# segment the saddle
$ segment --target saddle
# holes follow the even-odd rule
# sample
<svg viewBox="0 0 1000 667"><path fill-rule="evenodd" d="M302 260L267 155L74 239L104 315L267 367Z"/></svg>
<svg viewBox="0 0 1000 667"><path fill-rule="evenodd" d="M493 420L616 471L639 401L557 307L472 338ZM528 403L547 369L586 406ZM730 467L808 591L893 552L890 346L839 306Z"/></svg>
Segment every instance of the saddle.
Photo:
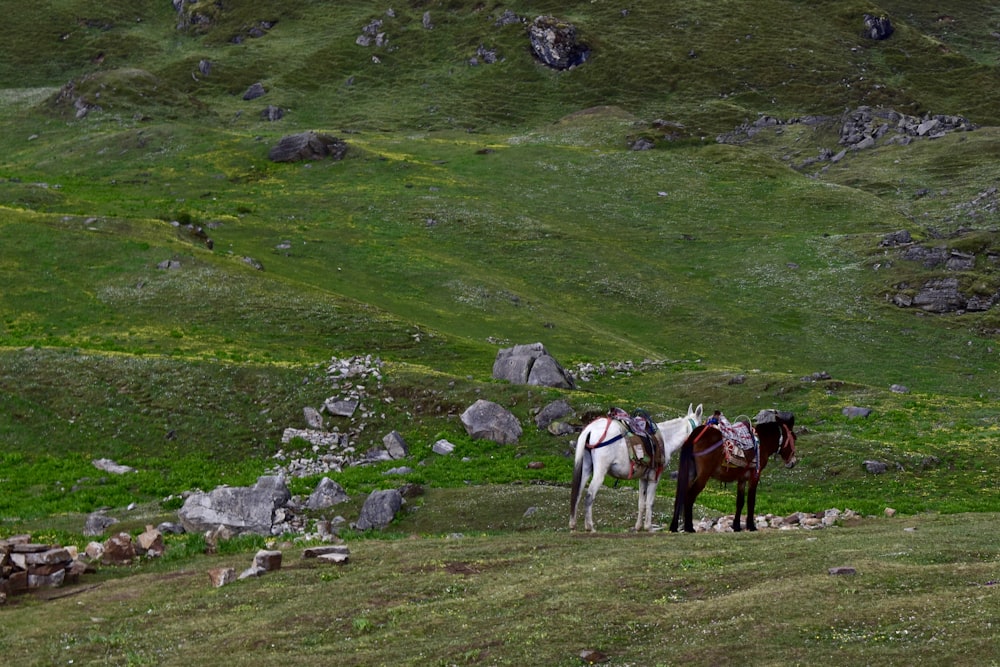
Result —
<svg viewBox="0 0 1000 667"><path fill-rule="evenodd" d="M731 423L723 417L718 425L723 437L723 444L725 455L724 466L738 468L757 468L759 464L759 441L755 431L748 420L738 419Z"/></svg>
<svg viewBox="0 0 1000 667"><path fill-rule="evenodd" d="M645 469L651 469L662 470L666 463L665 458L665 449L662 437L657 428L656 424L644 410L638 409L631 415L621 408L614 407L609 412L608 417L620 422L629 433L625 438L630 459L633 465Z"/></svg>

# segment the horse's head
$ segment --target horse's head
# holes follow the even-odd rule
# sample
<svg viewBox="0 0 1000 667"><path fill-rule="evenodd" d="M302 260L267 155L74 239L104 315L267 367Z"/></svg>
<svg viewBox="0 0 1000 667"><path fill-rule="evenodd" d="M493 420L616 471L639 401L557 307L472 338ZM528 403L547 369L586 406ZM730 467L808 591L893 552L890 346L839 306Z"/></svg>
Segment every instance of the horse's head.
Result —
<svg viewBox="0 0 1000 667"><path fill-rule="evenodd" d="M797 464L797 458L795 444L795 435L791 427L784 423L780 423L784 434L781 445L779 449L779 454L785 462L785 467L791 469Z"/></svg>

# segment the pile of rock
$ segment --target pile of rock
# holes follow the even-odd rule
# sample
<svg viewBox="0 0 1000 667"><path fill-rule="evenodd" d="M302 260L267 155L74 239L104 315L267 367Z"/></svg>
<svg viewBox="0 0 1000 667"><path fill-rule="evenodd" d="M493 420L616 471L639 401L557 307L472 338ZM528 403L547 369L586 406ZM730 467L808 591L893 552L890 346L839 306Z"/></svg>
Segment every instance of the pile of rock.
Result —
<svg viewBox="0 0 1000 667"><path fill-rule="evenodd" d="M89 566L80 560L77 548L72 546L65 547L34 543L29 535L22 535L0 540L0 603L5 602L8 596L25 593L33 590L58 587L68 583L75 583L84 572L88 571Z"/></svg>
<svg viewBox="0 0 1000 667"><path fill-rule="evenodd" d="M858 513L849 509L841 510L835 508L816 513L810 513L796 512L784 517L771 514L755 516L755 522L758 529L794 530L799 529L811 530L827 528L836 526L839 522L861 518ZM695 532L733 532L734 515L726 515L718 518L704 518L695 524Z"/></svg>

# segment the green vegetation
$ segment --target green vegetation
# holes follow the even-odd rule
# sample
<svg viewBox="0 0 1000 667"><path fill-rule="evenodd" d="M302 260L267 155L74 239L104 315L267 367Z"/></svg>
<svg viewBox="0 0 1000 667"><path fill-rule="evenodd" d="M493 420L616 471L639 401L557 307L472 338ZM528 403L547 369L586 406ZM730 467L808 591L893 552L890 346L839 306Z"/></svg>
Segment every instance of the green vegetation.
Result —
<svg viewBox="0 0 1000 667"><path fill-rule="evenodd" d="M21 599L0 637L0 651L24 664L176 664L226 647L236 665L260 660L306 664L333 657L351 664L578 664L581 649L602 650L617 664L723 663L757 620L771 619L747 662L861 664L996 664L995 554L987 542L1000 500L993 446L997 442L998 309L940 316L892 304L930 278L956 277L964 294L997 295L1000 72L994 55L1000 14L972 2L950 2L947 15L917 3L635 2L626 7L602 2L410 2L392 9L369 2L186 3L180 13L162 0L46 0L8 8L0 75L0 537L18 533L78 544L85 514L106 506L124 517L127 530L170 516L187 489L247 484L274 467L284 428L304 426L302 411L337 393L325 371L330 359L370 354L384 361L382 383L367 388L371 413L353 445L363 452L397 429L411 446L414 473L387 478L388 464L346 470L336 478L353 498L341 511L351 521L368 491L411 482L427 489L384 535L351 535L353 565L337 571L302 565L222 591L206 590L203 571L219 563L243 566L260 541L237 542L208 558L200 536L174 537L164 561L97 575L97 587L57 600ZM579 539L566 533L572 440L536 429L535 411L562 397L581 415L618 404L673 418L694 402L735 415L774 406L797 414L800 465L766 471L757 510L777 514L838 508L873 516L895 507L906 521L876 520L815 534L626 538L635 508L634 484L601 491L595 517L604 537ZM822 150L839 151L839 114L862 105L966 116L977 130L860 151L806 167ZM583 363L664 361L632 374L600 374L574 391L508 385L490 378L497 349L538 340L570 370ZM548 70L531 57L523 24L497 24L505 9L527 20L548 12L575 25L592 58L568 72ZM526 428L517 446L469 440L457 416L479 397L507 406ZM282 136L307 130L326 131L351 145L345 160L275 164L266 155ZM929 269L879 245L885 234L905 229L920 244L977 256L970 270ZM783 120L814 115L827 121L766 126L738 146L715 138L764 115ZM711 485L698 499L701 514L732 512L734 489ZM862 14L889 14L897 31L884 43L861 37ZM376 19L389 42L363 47L355 40ZM103 457L137 469L127 476L104 474L91 464ZM667 521L674 491L664 482L656 512ZM826 578L828 566L857 565L860 577ZM430 453L440 437L458 445L451 458ZM290 479L293 494L307 494L319 479ZM481 46L498 54L497 63L469 63ZM847 419L847 406L871 407L869 419ZM890 464L884 475L866 473L866 459ZM286 111L276 123L261 118L267 104ZM248 102L242 94L259 81L267 95ZM654 150L629 150L637 136L654 140Z"/></svg>

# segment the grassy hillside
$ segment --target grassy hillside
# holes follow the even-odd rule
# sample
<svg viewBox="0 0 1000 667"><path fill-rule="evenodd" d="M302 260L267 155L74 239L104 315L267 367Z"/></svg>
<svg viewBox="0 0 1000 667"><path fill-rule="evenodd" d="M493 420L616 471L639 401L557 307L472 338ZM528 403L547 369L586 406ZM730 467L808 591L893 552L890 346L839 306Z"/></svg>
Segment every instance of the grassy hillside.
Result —
<svg viewBox="0 0 1000 667"><path fill-rule="evenodd" d="M479 396L506 404L526 423L548 400L567 397L580 413L618 403L674 417L692 401L739 415L772 405L797 412L804 463L792 475L776 471L763 511L815 510L844 505L875 513L890 503L907 512L994 509L998 486L982 447L996 438L996 312L933 315L892 305L897 285L946 275L902 260L878 245L885 234L905 228L920 242L978 255L976 268L959 273L964 290L995 294L996 212L988 195L998 175L996 23L977 3L954 3L947 18L909 3L633 3L627 8L601 3L413 3L387 10L369 2L194 3L178 14L169 3L111 1L96 7L68 0L10 9L10 56L0 63L3 161L0 165L0 429L5 490L0 531L13 532L53 514L152 501L198 486L247 482L268 468L285 426L302 426L302 407L317 406L332 392L320 370L330 358L372 353L387 361L384 411L358 437L360 447L374 446L395 427L420 451L442 436L482 460L481 481L569 481L568 441L530 427L519 446L493 451L467 440L456 415ZM839 116L860 105L966 116L978 130L854 152L814 170L800 168L805 158L839 149ZM648 359L666 362L639 374L600 377L573 393L508 386L490 380L492 360L501 346L540 341L565 365ZM583 66L557 73L532 59L523 23L497 23L506 9L529 21L548 12L574 24L593 55ZM266 155L283 135L310 129L336 134L351 145L345 160L276 165ZM716 136L765 115L785 120L813 115L826 122L775 126L740 144L718 144ZM136 480L95 479L90 460L108 456L144 470ZM890 15L897 32L882 43L861 36L863 14ZM346 473L343 481L355 494L387 483L378 468ZM460 470L416 472L413 480L445 488L470 481ZM711 489L702 499L716 511L731 507L731 489ZM389 41L362 47L356 40L376 19ZM874 408L872 419L848 421L840 411L851 404ZM896 465L875 479L860 464L873 457ZM481 46L498 54L497 63L469 63ZM655 139L654 151L628 150L638 135ZM260 118L266 104L286 110L277 123ZM242 93L259 81L267 95L247 102ZM543 472L525 470L527 456L548 462Z"/></svg>
<svg viewBox="0 0 1000 667"><path fill-rule="evenodd" d="M282 433L339 391L326 370L331 361L369 354L381 370L356 418L328 419L362 453L398 429L410 446L409 474L386 476L390 463L351 468L334 475L352 499L334 510L353 522L369 491L411 483L423 489L385 532L346 533L352 564L332 570L298 559L303 544L241 537L208 556L202 535L169 536L165 558L87 574L82 585L7 601L0 650L14 664L191 664L223 650L231 664L340 662L361 665L576 665L606 655L608 664L815 664L996 664L996 551L991 529L1000 500L996 467L999 305L977 312L934 314L893 302L934 280L954 279L964 295L1000 295L997 188L1000 177L1000 10L977 2L950 2L946 11L916 2L493 2L413 0L394 6L364 1L207 2L43 0L6 4L0 95L0 537L28 532L39 542L85 545L84 516L103 507L129 532L174 516L185 490L247 484L276 467L279 449L309 455L304 442L281 443ZM777 515L849 508L864 516L825 530L632 537L635 484L606 484L595 506L598 536L566 531L573 440L535 427L536 412L558 398L571 402L577 417L618 405L669 418L698 403L734 416L772 407L795 411L800 464L765 470L756 510ZM860 107L965 117L976 129L840 152L844 114ZM573 391L510 385L490 377L498 349L540 341L566 368L601 367ZM591 57L567 72L547 69L531 56L526 23L546 13L573 24ZM480 397L510 408L525 428L518 444L503 446L468 438L458 415ZM348 142L344 160L274 164L267 153L284 136L311 129ZM244 568L264 545L284 550L283 571L216 590L204 575L213 566ZM957 269L910 260L881 241L901 229L926 251L961 260ZM712 483L699 498L698 516L732 513L734 489ZM864 13L891 18L895 34L877 43L861 35ZM673 483L663 481L654 521L670 519ZM127 476L104 474L91 463L103 457L137 469ZM289 479L293 494L308 494L319 476ZM457 445L451 458L431 454L441 437ZM850 405L874 410L867 420L843 416ZM881 476L866 471L869 459L889 464ZM276 122L261 115L268 105L285 112ZM257 82L265 96L243 99Z"/></svg>

